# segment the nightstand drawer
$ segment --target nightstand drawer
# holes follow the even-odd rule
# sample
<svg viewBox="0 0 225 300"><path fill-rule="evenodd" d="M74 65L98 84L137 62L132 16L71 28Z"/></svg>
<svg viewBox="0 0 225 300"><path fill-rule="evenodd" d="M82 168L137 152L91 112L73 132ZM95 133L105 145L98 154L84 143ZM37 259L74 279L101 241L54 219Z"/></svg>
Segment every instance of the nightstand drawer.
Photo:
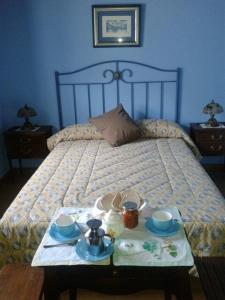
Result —
<svg viewBox="0 0 225 300"><path fill-rule="evenodd" d="M24 158L44 158L49 152L47 148L46 140L40 139L35 140L35 139L30 140L32 141L24 140L19 142L18 153L19 157Z"/></svg>
<svg viewBox="0 0 225 300"><path fill-rule="evenodd" d="M52 132L51 126L41 126L39 130L35 132L29 131L31 132L25 131L17 131L12 129L7 131L5 134L5 140L7 151L8 156L10 159L23 158L45 158L49 152L47 148L47 138L51 136Z"/></svg>
<svg viewBox="0 0 225 300"><path fill-rule="evenodd" d="M195 132L194 134L194 138L197 142L201 141L205 141L210 143L211 142L218 141L224 142L225 140L225 132L220 132L222 131L217 132L208 131L204 132Z"/></svg>
<svg viewBox="0 0 225 300"><path fill-rule="evenodd" d="M202 155L216 156L224 155L225 153L225 129L224 127L218 128L219 127L211 128L203 128L198 124L200 123L192 123L191 126L191 136L193 140L199 149Z"/></svg>
<svg viewBox="0 0 225 300"><path fill-rule="evenodd" d="M211 141L211 142L200 140L197 144L199 149L202 154L207 155L221 155L225 154L225 144L221 142L220 141L216 142Z"/></svg>

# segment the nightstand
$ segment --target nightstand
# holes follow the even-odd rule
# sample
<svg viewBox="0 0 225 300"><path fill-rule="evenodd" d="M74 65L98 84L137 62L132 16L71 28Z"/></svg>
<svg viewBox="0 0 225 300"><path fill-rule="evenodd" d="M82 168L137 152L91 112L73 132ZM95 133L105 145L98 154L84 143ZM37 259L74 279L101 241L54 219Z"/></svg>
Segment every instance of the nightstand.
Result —
<svg viewBox="0 0 225 300"><path fill-rule="evenodd" d="M199 149L202 155L205 156L221 156L225 155L225 127L203 128L200 125L200 123L191 123L190 126L190 131L191 137ZM225 125L225 123L219 123Z"/></svg>
<svg viewBox="0 0 225 300"><path fill-rule="evenodd" d="M21 160L30 158L34 159L41 158L45 158L49 152L47 148L47 140L52 134L52 126L37 126L36 130L23 130L19 127L13 127L4 132L5 141L7 153L10 169L12 172L12 159L18 159L19 161L20 170L22 170L22 164Z"/></svg>

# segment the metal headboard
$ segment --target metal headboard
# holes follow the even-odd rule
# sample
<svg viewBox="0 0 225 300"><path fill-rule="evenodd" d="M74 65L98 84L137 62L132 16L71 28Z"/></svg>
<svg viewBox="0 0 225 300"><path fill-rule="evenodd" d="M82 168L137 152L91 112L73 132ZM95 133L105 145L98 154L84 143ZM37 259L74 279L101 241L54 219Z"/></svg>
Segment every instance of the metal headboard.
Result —
<svg viewBox="0 0 225 300"><path fill-rule="evenodd" d="M88 112L89 119L93 116L92 110L93 106L93 101L91 93L92 87L97 86L101 88L102 108L102 112L106 112L106 95L105 91L107 86L114 83L116 90L116 102L117 104L121 103L120 86L120 82L130 87L131 115L134 119L134 109L135 105L134 89L136 85L142 85L145 91L145 110L144 115L146 119L148 116L150 101L149 93L153 85L158 85L160 94L159 99L160 113L159 111L160 118L163 118L164 112L165 84L175 84L174 110L175 108L174 117L174 121L179 123L180 117L180 95L179 91L180 75L180 68L174 69L163 69L151 66L150 65L133 61L119 60L111 60L90 65L80 69L70 72L55 72L56 87L60 129L64 128L63 121L63 114L62 91L62 87L70 87L73 101L74 123L78 123L78 119L77 110L79 101L84 101L77 96L77 89L80 85L85 88L87 92ZM131 66L133 66L149 70L157 71L157 73L168 74L168 78L153 78L143 79L143 72L139 71L141 79L136 80L132 80L135 76ZM80 74L88 70L94 69L100 66L106 65L111 66L101 71L101 79L96 81L96 76L92 76L91 80L87 80L85 75L84 81L79 79ZM72 79L73 75L75 75L76 79ZM129 64L129 68L124 66Z"/></svg>

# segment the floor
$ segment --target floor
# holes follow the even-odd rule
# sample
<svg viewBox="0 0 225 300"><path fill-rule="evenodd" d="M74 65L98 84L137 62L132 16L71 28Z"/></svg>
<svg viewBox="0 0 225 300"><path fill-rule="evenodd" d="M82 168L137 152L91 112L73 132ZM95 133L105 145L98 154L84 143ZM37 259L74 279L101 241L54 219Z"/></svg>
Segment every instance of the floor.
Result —
<svg viewBox="0 0 225 300"><path fill-rule="evenodd" d="M0 212L0 218L4 212L13 200L18 193L22 187L32 175L35 171L31 169L25 169L22 174L18 170L14 170L14 176L7 176L0 181L0 197L1 201ZM84 290L78 290L78 299L81 300L95 299L102 300L136 300L136 299L143 300L151 299L156 300L164 299L163 297L163 293L159 291L150 290L148 291L144 291L126 296L112 296L93 292ZM206 299L203 293L199 280L196 278L192 278L191 281L192 288L194 300L204 300ZM210 172L209 174L215 183L223 194L225 197L225 173L216 173ZM66 291L65 293L61 295L61 300L65 300L68 299L68 295Z"/></svg>

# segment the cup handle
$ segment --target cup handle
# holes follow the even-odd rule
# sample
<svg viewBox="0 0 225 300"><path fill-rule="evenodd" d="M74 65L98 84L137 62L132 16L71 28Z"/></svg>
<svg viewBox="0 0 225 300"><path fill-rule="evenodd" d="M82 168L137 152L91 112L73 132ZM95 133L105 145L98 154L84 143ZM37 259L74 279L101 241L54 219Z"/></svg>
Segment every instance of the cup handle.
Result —
<svg viewBox="0 0 225 300"><path fill-rule="evenodd" d="M113 237L109 234L104 234L104 237L109 237L110 239L110 243L105 247L106 249L110 246L115 242L115 238Z"/></svg>
<svg viewBox="0 0 225 300"><path fill-rule="evenodd" d="M51 228L53 228L53 230L57 230L57 227L55 223L54 222L51 224Z"/></svg>

